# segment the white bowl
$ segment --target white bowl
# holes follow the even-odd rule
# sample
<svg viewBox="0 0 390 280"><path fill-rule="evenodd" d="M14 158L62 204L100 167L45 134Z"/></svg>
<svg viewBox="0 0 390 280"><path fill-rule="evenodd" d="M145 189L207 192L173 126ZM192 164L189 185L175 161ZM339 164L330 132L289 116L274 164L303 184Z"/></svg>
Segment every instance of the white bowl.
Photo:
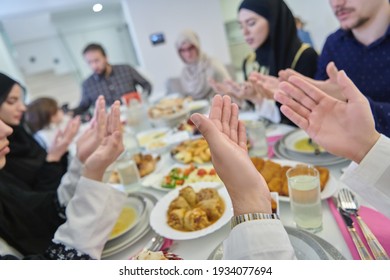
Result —
<svg viewBox="0 0 390 280"><path fill-rule="evenodd" d="M190 112L188 108L182 108L184 109L174 114L158 117L160 118L153 118L149 117L149 119L151 123L154 127L170 127L172 128L178 126L180 122L184 120L189 118Z"/></svg>
<svg viewBox="0 0 390 280"><path fill-rule="evenodd" d="M140 196L134 195L129 195L124 206L124 208L129 208L133 210L134 210L135 217L134 218L132 222L127 224L121 231L119 231L114 235L110 235L109 240L112 240L120 237L124 235L133 229L142 219L146 210L146 203Z"/></svg>

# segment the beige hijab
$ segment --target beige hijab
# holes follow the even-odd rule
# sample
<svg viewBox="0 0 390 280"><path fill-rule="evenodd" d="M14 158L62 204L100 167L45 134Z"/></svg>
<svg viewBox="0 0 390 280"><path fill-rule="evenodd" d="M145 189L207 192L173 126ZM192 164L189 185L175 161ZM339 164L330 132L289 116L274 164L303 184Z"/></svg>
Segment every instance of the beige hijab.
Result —
<svg viewBox="0 0 390 280"><path fill-rule="evenodd" d="M185 95L191 96L195 99L205 99L210 98L215 94L209 85L208 80L211 78L219 82L230 77L223 64L209 57L201 51L199 38L195 32L191 30L184 30L178 37L176 41L176 48L184 63L186 64L181 74L181 84ZM189 43L197 48L199 56L196 62L189 64L184 61L179 52L180 47L185 43Z"/></svg>

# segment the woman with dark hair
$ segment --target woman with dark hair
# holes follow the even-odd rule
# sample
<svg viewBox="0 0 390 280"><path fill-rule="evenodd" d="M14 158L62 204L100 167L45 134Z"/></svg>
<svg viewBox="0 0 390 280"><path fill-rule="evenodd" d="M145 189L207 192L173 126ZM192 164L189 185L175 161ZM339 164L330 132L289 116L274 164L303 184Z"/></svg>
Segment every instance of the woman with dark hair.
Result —
<svg viewBox="0 0 390 280"><path fill-rule="evenodd" d="M219 91L233 96L237 98L251 101L256 107L260 114L270 119L275 122L291 122L281 114L273 99L273 94L279 83L277 77L279 71L288 68L292 68L306 76L313 77L316 71L316 67L318 55L315 50L308 45L301 42L298 37L294 18L292 13L286 4L281 0L244 0L240 5L238 9L238 18L245 41L254 51L243 61L243 73L246 81L241 85L231 82L219 86Z"/></svg>
<svg viewBox="0 0 390 280"><path fill-rule="evenodd" d="M101 182L105 169L124 151L122 135L120 131L120 121L119 102L114 103L108 122L106 117L104 97L97 100L94 121L79 139L77 145L77 153L57 190L38 192L31 190L31 186L24 183L20 178L13 175L3 169L6 162L6 156L10 151L7 138L13 133L12 128L0 120L0 259L14 259L18 258L37 259L99 259L105 244L117 219L125 201L126 195L110 186Z"/></svg>
<svg viewBox="0 0 390 280"><path fill-rule="evenodd" d="M46 151L50 151L56 135L60 130L65 128L67 122L71 119L67 116L66 116L61 108L60 109L57 102L55 99L48 97L41 97L34 100L27 105L27 109L25 113L25 120L33 135L36 140Z"/></svg>
<svg viewBox="0 0 390 280"><path fill-rule="evenodd" d="M18 178L28 185L43 191L43 185L46 189L56 189L60 182L61 178L67 169L67 153L68 147L78 130L80 123L79 119L76 118L70 122L65 130L57 135L54 143L48 152L37 143L25 123L23 119L26 108L24 104L24 88L17 82L6 75L0 73L0 119L6 124L13 128L13 132L8 138L10 145L11 152L7 155L7 163L4 169Z"/></svg>

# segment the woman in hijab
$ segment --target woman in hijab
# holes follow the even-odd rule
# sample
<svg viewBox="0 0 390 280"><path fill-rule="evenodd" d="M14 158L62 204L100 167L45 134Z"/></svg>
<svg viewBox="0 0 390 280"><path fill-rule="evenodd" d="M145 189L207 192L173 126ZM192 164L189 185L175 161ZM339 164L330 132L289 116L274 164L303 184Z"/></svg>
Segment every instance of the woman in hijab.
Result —
<svg viewBox="0 0 390 280"><path fill-rule="evenodd" d="M31 191L29 186L25 185L23 181L2 169L6 163L6 156L10 151L8 139L13 129L0 120L0 259L13 259L17 258L40 259L99 259L104 245L121 211L126 198L125 194L116 190L109 185L100 182L106 168L115 161L119 154L123 152L123 144L122 135L120 131L120 122L119 101L113 106L110 121L107 121L104 98L98 98L95 122L81 137L77 144L77 154L57 191L39 192Z"/></svg>
<svg viewBox="0 0 390 280"><path fill-rule="evenodd" d="M244 0L240 5L238 9L238 15L239 21L244 38L247 43L254 51L243 61L243 72L246 82L241 85L230 82L223 85L216 85L223 93L229 93L237 98L248 100L255 104L259 113L275 122L280 121L290 123L288 119L282 115L276 106L273 97L274 90L278 87L279 82L277 78L279 71L288 68L292 68L306 76L313 77L316 71L316 67L318 55L315 50L308 45L301 42L298 37L294 18L291 11L282 0Z"/></svg>
<svg viewBox="0 0 390 280"><path fill-rule="evenodd" d="M203 52L200 47L200 42L197 34L191 30L185 30L177 37L176 46L177 50L180 57L185 64L184 68L182 71L180 81L182 90L181 94L191 97L196 100L201 99L211 99L215 94L208 81L212 79L218 82L222 82L227 79L231 78L228 72L222 63L215 59L210 57Z"/></svg>
<svg viewBox="0 0 390 280"><path fill-rule="evenodd" d="M67 149L77 132L80 124L78 117L69 122L68 126L64 131L57 134L55 141L48 152L38 144L23 121L23 118L26 108L24 104L24 88L16 81L4 74L0 73L0 119L6 124L12 127L13 133L8 138L10 145L11 152L7 155L7 163L4 169L18 178L27 185L32 187L39 186L39 190L48 190L57 188L63 175L67 169Z"/></svg>

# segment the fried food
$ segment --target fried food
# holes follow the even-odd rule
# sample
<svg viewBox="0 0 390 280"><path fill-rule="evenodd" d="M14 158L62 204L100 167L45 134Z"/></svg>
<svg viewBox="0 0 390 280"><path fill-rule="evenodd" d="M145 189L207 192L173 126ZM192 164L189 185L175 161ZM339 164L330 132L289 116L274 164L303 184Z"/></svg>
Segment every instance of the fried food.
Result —
<svg viewBox="0 0 390 280"><path fill-rule="evenodd" d="M195 192L191 185L179 191L179 196L170 203L167 214L167 221L168 225L177 230L184 231L194 231L202 229L216 222L223 214L225 210L225 205L217 190L210 188L205 188Z"/></svg>
<svg viewBox="0 0 390 280"><path fill-rule="evenodd" d="M271 179L279 174L282 167L281 165L270 160L266 160L268 161L265 161L264 165L260 172L268 184L271 180L273 180Z"/></svg>
<svg viewBox="0 0 390 280"><path fill-rule="evenodd" d="M211 162L211 153L208 144L204 138L200 138L193 140L188 140L183 142L171 150L172 156L177 160L183 163L197 163L201 164Z"/></svg>
<svg viewBox="0 0 390 280"><path fill-rule="evenodd" d="M208 219L212 221L215 220L219 219L222 216L224 208L221 200L217 198L212 198L214 199L209 199L200 201L197 205L198 206L195 207L200 208L206 212Z"/></svg>
<svg viewBox="0 0 390 280"><path fill-rule="evenodd" d="M170 211L177 209L181 209L190 210L192 208L188 202L184 197L180 196L179 196L173 200L170 204L169 207L168 212L172 212Z"/></svg>
<svg viewBox="0 0 390 280"><path fill-rule="evenodd" d="M188 231L194 231L202 229L210 225L210 222L205 211L203 209L199 208L195 208L191 210L186 212L184 216L184 229Z"/></svg>
<svg viewBox="0 0 390 280"><path fill-rule="evenodd" d="M133 158L136 164L139 171L140 175L141 178L151 173L155 170L157 163L160 159L160 156L154 157L152 155L148 154L144 154L138 153L133 156Z"/></svg>
<svg viewBox="0 0 390 280"><path fill-rule="evenodd" d="M325 186L329 179L329 169L328 169L324 167L315 166L315 168L319 171L320 181L320 185L321 191L323 190Z"/></svg>
<svg viewBox="0 0 390 280"><path fill-rule="evenodd" d="M179 208L181 209L175 209L169 212L168 215L168 225L173 228L176 229L180 230L184 228L184 218L186 211L184 208Z"/></svg>
<svg viewBox="0 0 390 280"><path fill-rule="evenodd" d="M219 197L219 195L216 189L210 188L203 188L205 189L201 189L198 193L197 191L197 201L199 202L205 200L217 198Z"/></svg>
<svg viewBox="0 0 390 280"><path fill-rule="evenodd" d="M188 186L179 191L179 197L183 197L188 203L191 207L194 207L196 205L197 201L197 196L195 192L192 187Z"/></svg>
<svg viewBox="0 0 390 280"><path fill-rule="evenodd" d="M182 111L185 109L184 104L192 99L190 98L167 98L161 100L155 105L149 108L148 113L150 117L154 119L169 116Z"/></svg>
<svg viewBox="0 0 390 280"><path fill-rule="evenodd" d="M277 192L282 196L289 196L288 183L286 173L292 166L282 166L279 164L270 160L265 160L261 158L255 157L251 157L252 162L256 168L262 175L266 181L271 192L273 191ZM324 189L329 179L330 174L328 169L324 167L316 166L314 167L319 171L321 192Z"/></svg>
<svg viewBox="0 0 390 280"><path fill-rule="evenodd" d="M271 199L271 203L272 213L276 213L277 211L277 203L272 197Z"/></svg>
<svg viewBox="0 0 390 280"><path fill-rule="evenodd" d="M274 192L281 193L283 185L283 181L281 177L273 177L268 184L268 189L269 187L270 192Z"/></svg>
<svg viewBox="0 0 390 280"><path fill-rule="evenodd" d="M255 165L256 169L260 172L262 169L264 165L265 161L261 158L256 157L252 157L251 160L254 165Z"/></svg>

